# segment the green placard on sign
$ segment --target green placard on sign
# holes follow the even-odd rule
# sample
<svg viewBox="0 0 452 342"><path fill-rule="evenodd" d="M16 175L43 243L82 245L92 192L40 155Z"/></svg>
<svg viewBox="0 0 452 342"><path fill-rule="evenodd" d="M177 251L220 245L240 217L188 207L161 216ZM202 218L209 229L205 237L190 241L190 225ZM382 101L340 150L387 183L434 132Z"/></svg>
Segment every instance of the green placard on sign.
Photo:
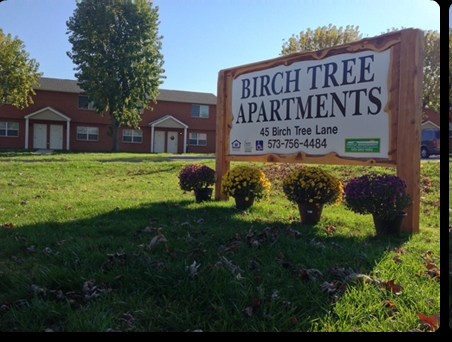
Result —
<svg viewBox="0 0 452 342"><path fill-rule="evenodd" d="M345 139L345 152L348 153L379 153L380 151L380 138L370 138L368 139Z"/></svg>

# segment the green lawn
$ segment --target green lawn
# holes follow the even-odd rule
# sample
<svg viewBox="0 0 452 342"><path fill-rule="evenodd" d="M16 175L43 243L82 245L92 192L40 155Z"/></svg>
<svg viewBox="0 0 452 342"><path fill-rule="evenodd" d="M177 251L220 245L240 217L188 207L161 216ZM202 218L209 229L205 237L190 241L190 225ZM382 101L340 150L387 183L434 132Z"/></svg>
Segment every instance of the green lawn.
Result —
<svg viewBox="0 0 452 342"><path fill-rule="evenodd" d="M39 157L29 152L0 151L0 189L3 195L0 200L0 331L219 331L406 331L416 329L427 331L433 329L420 320L418 312L428 317L440 312L439 254L439 162L423 162L421 170L421 225L419 234L404 234L399 238L375 237L372 217L353 214L342 205L325 207L320 222L314 226L299 224L298 208L284 197L280 188L282 174L290 171L291 165L258 164L272 181L270 201L257 203L246 212L235 210L233 200L196 203L193 194L179 190L177 175L186 162L167 162L167 155L120 153L62 153ZM393 169L324 165L325 169L332 172L343 181L370 171L394 173ZM215 168L214 160L203 160L202 164Z"/></svg>

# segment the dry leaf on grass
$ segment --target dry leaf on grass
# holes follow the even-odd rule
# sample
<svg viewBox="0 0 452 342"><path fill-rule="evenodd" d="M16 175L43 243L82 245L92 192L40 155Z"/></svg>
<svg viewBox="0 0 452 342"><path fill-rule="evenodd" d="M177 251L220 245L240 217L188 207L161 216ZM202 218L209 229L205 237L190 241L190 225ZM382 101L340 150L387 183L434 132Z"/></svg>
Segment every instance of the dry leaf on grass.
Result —
<svg viewBox="0 0 452 342"><path fill-rule="evenodd" d="M45 297L47 293L47 289L46 288L42 288L36 285L32 284L29 288L29 292L30 292L39 296Z"/></svg>
<svg viewBox="0 0 452 342"><path fill-rule="evenodd" d="M402 293L403 289L404 288L400 285L394 283L395 279L393 279L386 282L383 281L381 286L387 290L391 291L397 295L399 295Z"/></svg>
<svg viewBox="0 0 452 342"><path fill-rule="evenodd" d="M417 312L418 316L421 321L422 322L430 326L432 330L432 331L436 331L439 328L440 324L440 313L429 316L427 316L419 312Z"/></svg>
<svg viewBox="0 0 452 342"><path fill-rule="evenodd" d="M219 255L221 263L230 269L232 274L235 275L239 273L243 273L244 271L240 269L240 267L236 265L234 265L231 261L227 260L224 256L221 256ZM218 262L217 264L216 263L214 267L217 266Z"/></svg>
<svg viewBox="0 0 452 342"><path fill-rule="evenodd" d="M300 272L299 277L304 280L308 280L313 282L317 282L320 278L321 279L323 280L324 276L323 275L319 270L315 269L301 269Z"/></svg>
<svg viewBox="0 0 452 342"><path fill-rule="evenodd" d="M82 291L84 295L84 299L87 300L99 297L102 294L111 291L111 287L109 283L107 282L102 283L98 285L95 285L95 281L94 279L90 279L83 284Z"/></svg>
<svg viewBox="0 0 452 342"><path fill-rule="evenodd" d="M399 255L395 255L393 258L394 262L397 263L403 263L403 260L399 257L397 256Z"/></svg>
<svg viewBox="0 0 452 342"><path fill-rule="evenodd" d="M166 237L162 234L161 233L161 228L159 228L157 232L159 234L153 238L150 243L148 247L152 252L160 242L164 242L166 246L167 250L168 248L166 243L167 241Z"/></svg>
<svg viewBox="0 0 452 342"><path fill-rule="evenodd" d="M201 265L201 264L196 265L196 261L194 261L190 266L186 266L185 269L189 274L189 276L193 278L194 276L198 275L198 270Z"/></svg>
<svg viewBox="0 0 452 342"><path fill-rule="evenodd" d="M327 225L325 228L328 233L332 233L336 232L337 228L335 226L331 225Z"/></svg>

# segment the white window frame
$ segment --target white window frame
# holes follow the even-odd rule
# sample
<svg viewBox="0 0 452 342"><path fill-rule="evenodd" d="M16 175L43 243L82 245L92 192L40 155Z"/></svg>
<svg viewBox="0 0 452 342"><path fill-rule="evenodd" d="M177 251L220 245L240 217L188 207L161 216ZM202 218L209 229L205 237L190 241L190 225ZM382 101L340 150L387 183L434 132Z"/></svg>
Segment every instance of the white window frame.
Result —
<svg viewBox="0 0 452 342"><path fill-rule="evenodd" d="M189 145L192 146L207 146L207 133L190 133L189 136ZM204 142L204 144L200 143L203 142ZM196 141L195 142L195 143L192 142ZM205 139L202 139L203 138Z"/></svg>
<svg viewBox="0 0 452 342"><path fill-rule="evenodd" d="M94 102L90 100L88 95L80 95L79 93L78 98L78 104L77 102L78 109L87 110L94 110ZM88 101L87 107L80 107L80 98L83 98L81 97L86 97Z"/></svg>
<svg viewBox="0 0 452 342"><path fill-rule="evenodd" d="M143 131L142 130L130 129L123 129L122 140L125 143L142 143L143 139L142 135ZM125 137L131 137L131 140L129 141L124 140Z"/></svg>
<svg viewBox="0 0 452 342"><path fill-rule="evenodd" d="M209 118L209 106L207 105L197 105L193 104L191 110L191 117L198 118Z"/></svg>
<svg viewBox="0 0 452 342"><path fill-rule="evenodd" d="M77 126L77 135L76 133L77 140L82 141L99 141L99 128L97 127L81 126ZM79 135L84 135L87 137L85 138L80 138ZM92 135L96 135L96 139L90 138L90 136L94 136ZM97 133L95 133L93 132L97 131Z"/></svg>
<svg viewBox="0 0 452 342"><path fill-rule="evenodd" d="M0 130L4 130L5 132L5 134L0 134L0 137L12 137L16 138L19 137L19 123L17 122L9 122L1 121L0 124ZM12 132L14 131L18 133L16 135L12 135L8 132Z"/></svg>

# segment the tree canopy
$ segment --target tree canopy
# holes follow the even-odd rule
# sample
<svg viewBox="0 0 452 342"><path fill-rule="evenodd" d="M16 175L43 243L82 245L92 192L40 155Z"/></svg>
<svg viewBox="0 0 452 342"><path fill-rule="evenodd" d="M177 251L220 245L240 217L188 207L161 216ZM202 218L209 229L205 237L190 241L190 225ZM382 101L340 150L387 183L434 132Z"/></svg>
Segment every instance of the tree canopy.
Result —
<svg viewBox="0 0 452 342"><path fill-rule="evenodd" d="M359 33L359 26L356 27L347 25L344 30L342 26L338 28L329 23L329 26L318 27L314 31L309 28L305 31L301 31L299 35L294 35L285 42L284 42L281 53L282 55L286 55L297 52L310 51L314 51L338 45L344 44L362 39L362 34Z"/></svg>
<svg viewBox="0 0 452 342"><path fill-rule="evenodd" d="M38 80L43 74L38 72L39 66L35 59L29 59L29 54L25 50L25 46L21 40L17 37L12 38L11 34L6 35L0 27L0 106L6 103L9 103L20 109L22 109L33 103L31 95L35 95L33 85L39 85Z"/></svg>
<svg viewBox="0 0 452 342"><path fill-rule="evenodd" d="M139 112L144 108L152 109L149 102L156 102L159 86L162 82L163 74L163 56L160 51L162 37L158 33L158 7L150 7L145 0L136 0L132 2L124 0L86 0L77 4L74 14L67 22L69 41L72 45L72 52L66 53L77 67L75 75L79 85L89 96L93 104L95 113L103 115L108 111L111 122L111 134L113 138L113 145L112 150L119 151L118 131L121 124L138 129L138 124L141 119Z"/></svg>

